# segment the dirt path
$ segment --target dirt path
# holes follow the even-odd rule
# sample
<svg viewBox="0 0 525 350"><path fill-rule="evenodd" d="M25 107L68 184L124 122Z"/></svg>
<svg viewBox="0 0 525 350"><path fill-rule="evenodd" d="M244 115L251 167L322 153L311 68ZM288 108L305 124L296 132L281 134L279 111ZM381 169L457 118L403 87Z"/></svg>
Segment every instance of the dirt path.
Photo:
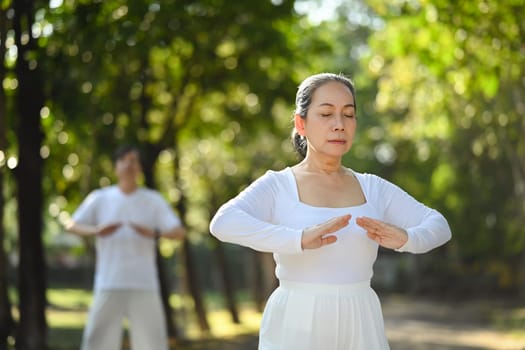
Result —
<svg viewBox="0 0 525 350"><path fill-rule="evenodd" d="M525 350L525 327L514 326L509 329L511 323L521 322L525 321L525 307L511 307L508 303L493 301L448 302L431 300L411 300L404 298L390 297L383 301L383 306L387 335L393 350L501 350ZM498 326L498 322L501 326L506 323L507 327Z"/></svg>
<svg viewBox="0 0 525 350"><path fill-rule="evenodd" d="M392 350L525 350L525 306L520 307L512 306L508 303L489 301L450 302L422 299L412 300L406 297L397 297L392 296L382 299L386 330ZM248 335L230 339L210 340L190 343L183 350L257 350L257 335ZM509 330L509 322L518 320L522 327L514 326L514 330ZM507 324L505 329L497 324Z"/></svg>

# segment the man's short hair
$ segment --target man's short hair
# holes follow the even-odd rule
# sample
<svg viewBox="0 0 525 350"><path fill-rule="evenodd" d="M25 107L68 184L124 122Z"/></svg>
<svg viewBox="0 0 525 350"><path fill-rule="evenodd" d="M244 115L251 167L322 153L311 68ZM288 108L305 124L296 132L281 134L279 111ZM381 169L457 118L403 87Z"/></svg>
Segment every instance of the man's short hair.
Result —
<svg viewBox="0 0 525 350"><path fill-rule="evenodd" d="M117 164L115 163L122 158L127 154L131 152L136 152L138 156L140 162L142 162L142 156L140 148L138 146L130 144L126 144L117 148L115 152L113 154L113 164Z"/></svg>

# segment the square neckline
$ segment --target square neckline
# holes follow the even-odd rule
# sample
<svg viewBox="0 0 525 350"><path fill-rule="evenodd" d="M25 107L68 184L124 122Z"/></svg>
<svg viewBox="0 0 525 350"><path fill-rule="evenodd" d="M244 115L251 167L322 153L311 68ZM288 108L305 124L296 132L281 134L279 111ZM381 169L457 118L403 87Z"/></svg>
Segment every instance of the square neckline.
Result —
<svg viewBox="0 0 525 350"><path fill-rule="evenodd" d="M286 167L285 169L289 180L292 185L295 198L296 202L304 206L312 208L321 209L353 209L360 208L366 206L369 202L366 194L363 188L363 186L359 177L355 171L349 168L344 168L349 170L357 181L361 191L365 200L363 203L356 205L341 207L333 207L317 206L309 204L304 202L300 199L297 180L295 176L291 167Z"/></svg>

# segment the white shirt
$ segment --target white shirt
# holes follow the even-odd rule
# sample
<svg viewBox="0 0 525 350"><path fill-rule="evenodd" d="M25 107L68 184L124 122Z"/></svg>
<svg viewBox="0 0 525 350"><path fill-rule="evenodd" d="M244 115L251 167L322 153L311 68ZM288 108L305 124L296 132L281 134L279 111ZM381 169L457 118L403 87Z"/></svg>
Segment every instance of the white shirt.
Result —
<svg viewBox="0 0 525 350"><path fill-rule="evenodd" d="M113 234L103 237L96 237L96 250L97 258L95 276L95 290L114 289L128 289L159 290L155 257L155 241L151 238L142 236L131 227L130 223L138 224L145 227L162 231L168 231L182 224L169 205L158 192L144 188L140 188L131 193L126 194L120 190L118 186L111 186L106 188L95 190L85 199L73 215L73 220L78 223L92 225L104 225L119 222L123 224Z"/></svg>
<svg viewBox="0 0 525 350"><path fill-rule="evenodd" d="M220 208L210 223L210 232L222 241L243 245L260 251L273 252L276 263L276 277L285 280L310 283L331 283L335 284L352 283L370 279L373 274L373 265L377 256L378 244L367 237L365 230L356 224L355 219L362 216L366 216L378 219L405 229L408 234L408 242L397 251L403 252L422 253L444 244L451 238L451 231L445 218L438 212L420 203L397 186L375 175L354 173L359 182L366 200L365 204L343 208L316 207L300 202L296 181L290 167L280 171L269 171ZM301 250L301 238L303 229L326 221L331 218L350 213L352 217L348 226L334 233L338 238L337 242L317 249Z"/></svg>

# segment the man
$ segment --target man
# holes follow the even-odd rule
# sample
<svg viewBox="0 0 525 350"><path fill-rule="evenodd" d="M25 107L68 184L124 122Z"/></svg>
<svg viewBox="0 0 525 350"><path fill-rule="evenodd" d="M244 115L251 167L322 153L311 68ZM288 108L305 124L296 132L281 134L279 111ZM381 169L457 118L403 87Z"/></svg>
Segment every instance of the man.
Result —
<svg viewBox="0 0 525 350"><path fill-rule="evenodd" d="M139 350L168 350L168 344L165 317L160 296L156 265L155 247L157 238L183 239L185 230L176 214L158 192L139 186L138 179L142 172L139 149L132 146L122 146L115 154L114 161L115 173L119 183L115 185L93 191L81 204L66 227L68 231L81 236L96 236L97 263L95 272L94 295L82 341L82 350L116 350L121 348L123 318L128 320L132 348Z"/></svg>

